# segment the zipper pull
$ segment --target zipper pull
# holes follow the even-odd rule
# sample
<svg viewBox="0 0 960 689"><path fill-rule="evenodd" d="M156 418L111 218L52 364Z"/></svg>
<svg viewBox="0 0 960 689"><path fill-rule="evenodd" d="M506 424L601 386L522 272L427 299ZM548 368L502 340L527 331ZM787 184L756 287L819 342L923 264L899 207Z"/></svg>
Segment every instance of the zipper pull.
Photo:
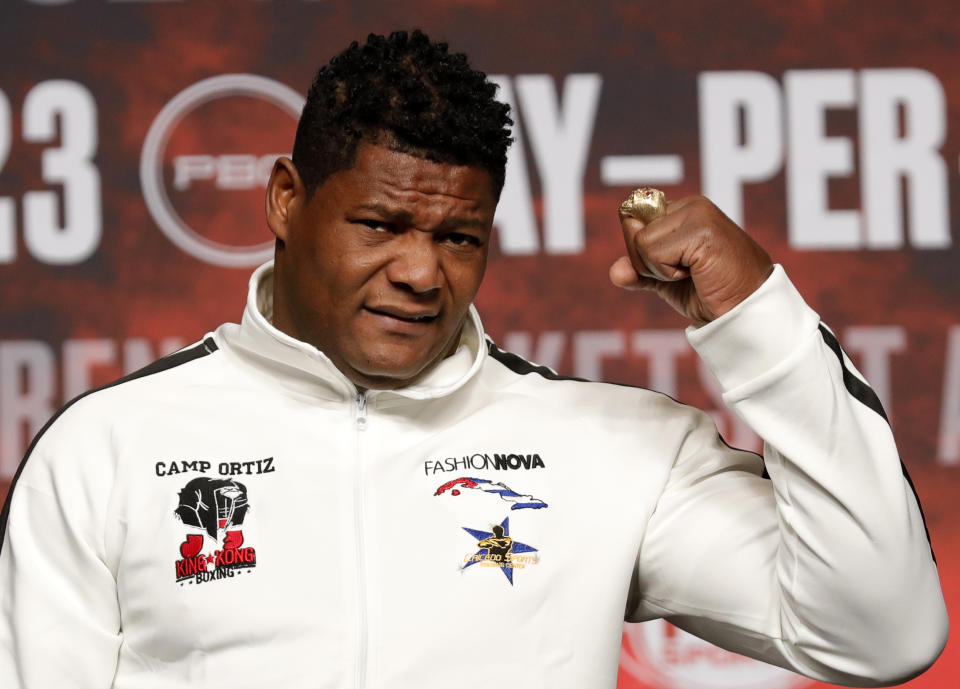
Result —
<svg viewBox="0 0 960 689"><path fill-rule="evenodd" d="M367 418L367 399L365 393L360 392L357 396L356 400L357 408L357 413L356 422L359 430L363 430L366 428Z"/></svg>

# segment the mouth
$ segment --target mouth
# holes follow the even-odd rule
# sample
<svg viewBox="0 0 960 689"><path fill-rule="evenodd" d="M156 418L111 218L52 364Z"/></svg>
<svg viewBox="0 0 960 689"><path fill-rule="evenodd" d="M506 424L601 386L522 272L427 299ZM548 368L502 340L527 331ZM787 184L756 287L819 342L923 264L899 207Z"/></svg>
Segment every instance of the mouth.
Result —
<svg viewBox="0 0 960 689"><path fill-rule="evenodd" d="M384 306L377 307L364 307L367 311L376 315L386 317L407 323L422 324L426 324L434 322L439 316L439 312L435 310L417 309L406 309L398 307Z"/></svg>

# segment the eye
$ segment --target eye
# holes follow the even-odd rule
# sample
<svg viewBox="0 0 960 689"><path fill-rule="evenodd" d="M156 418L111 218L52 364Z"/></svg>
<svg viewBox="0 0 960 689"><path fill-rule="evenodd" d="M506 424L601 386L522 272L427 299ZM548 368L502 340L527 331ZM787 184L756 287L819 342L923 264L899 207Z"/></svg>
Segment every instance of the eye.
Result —
<svg viewBox="0 0 960 689"><path fill-rule="evenodd" d="M464 233L454 232L444 236L444 240L458 246L468 246L472 245L477 247L481 246L481 242L479 238L473 235Z"/></svg>
<svg viewBox="0 0 960 689"><path fill-rule="evenodd" d="M381 232L388 232L392 230L392 226L388 223L383 221L370 219L357 220L356 222L365 226L370 229Z"/></svg>

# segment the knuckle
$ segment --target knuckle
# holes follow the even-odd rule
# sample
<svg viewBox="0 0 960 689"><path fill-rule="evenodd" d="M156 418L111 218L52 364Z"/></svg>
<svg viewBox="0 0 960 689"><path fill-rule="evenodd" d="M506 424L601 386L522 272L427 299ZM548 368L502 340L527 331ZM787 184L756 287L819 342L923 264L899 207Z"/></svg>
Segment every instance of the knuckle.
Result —
<svg viewBox="0 0 960 689"><path fill-rule="evenodd" d="M717 206L709 199L701 195L698 199L697 206L698 210L702 215L715 221L719 220L722 214Z"/></svg>
<svg viewBox="0 0 960 689"><path fill-rule="evenodd" d="M646 246L649 241L649 238L645 232L641 231L636 231L638 232L634 232L630 238L631 243L635 246L638 247Z"/></svg>

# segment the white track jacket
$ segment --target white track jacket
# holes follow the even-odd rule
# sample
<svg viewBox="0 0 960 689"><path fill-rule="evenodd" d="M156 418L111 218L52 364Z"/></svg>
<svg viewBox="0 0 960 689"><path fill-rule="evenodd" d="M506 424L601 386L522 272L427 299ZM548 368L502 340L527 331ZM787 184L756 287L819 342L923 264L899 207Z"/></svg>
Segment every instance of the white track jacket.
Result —
<svg viewBox="0 0 960 689"><path fill-rule="evenodd" d="M38 435L21 466L0 522L0 686L4 689L348 689L478 689L505 684L524 689L612 689L616 683L622 623L662 617L718 645L826 681L862 686L903 681L932 664L946 640L947 618L923 518L878 399L779 267L758 291L724 317L688 332L688 339L721 383L725 402L765 440L764 457L726 447L708 415L646 389L561 378L490 343L473 309L458 350L419 383L400 390L359 393L322 353L270 326L272 269L269 263L255 271L242 324L222 326L202 341L67 405Z"/></svg>

